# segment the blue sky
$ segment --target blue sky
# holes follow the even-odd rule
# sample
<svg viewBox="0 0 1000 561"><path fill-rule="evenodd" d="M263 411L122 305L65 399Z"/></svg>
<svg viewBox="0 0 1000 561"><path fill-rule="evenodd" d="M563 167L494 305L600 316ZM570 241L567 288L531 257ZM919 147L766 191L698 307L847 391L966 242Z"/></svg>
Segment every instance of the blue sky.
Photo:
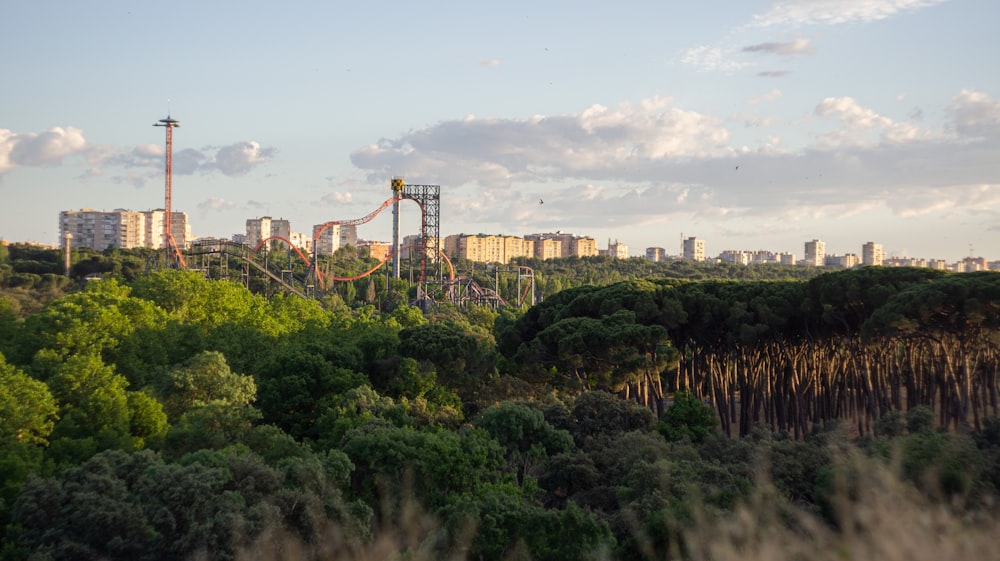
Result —
<svg viewBox="0 0 1000 561"><path fill-rule="evenodd" d="M168 113L182 123L174 136L174 209L187 212L196 236L229 236L244 230L247 217L289 218L294 231L310 232L313 224L365 216L390 196L389 178L402 175L408 183L441 185L441 233L525 234L560 230L628 244L634 256L655 245L677 254L681 236L705 238L710 256L728 249L787 251L802 257L804 241L822 238L831 254L860 253L864 241L879 241L890 255L957 260L971 254L1000 260L1000 129L1000 4L993 0L854 0L543 2L217 2L53 1L5 2L0 10L5 29L0 38L0 238L57 243L59 211L82 208L146 210L163 206L164 129L150 126ZM361 237L388 241L392 231L387 211L358 230ZM417 205L403 205L403 233L419 230Z"/></svg>

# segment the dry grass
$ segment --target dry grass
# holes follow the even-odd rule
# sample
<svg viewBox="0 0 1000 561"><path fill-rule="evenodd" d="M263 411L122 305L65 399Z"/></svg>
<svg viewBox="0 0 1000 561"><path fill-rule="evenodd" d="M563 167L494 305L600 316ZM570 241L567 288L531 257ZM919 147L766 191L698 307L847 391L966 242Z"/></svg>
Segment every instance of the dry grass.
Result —
<svg viewBox="0 0 1000 561"><path fill-rule="evenodd" d="M884 464L863 458L859 454L845 451L841 473L849 473L850 481L840 478L833 501L839 530L835 530L815 516L799 509L782 507L773 488L766 482L760 483L752 500L715 524L702 523L687 536L692 560L733 561L833 560L928 561L968 559L985 560L1000 559L1000 519L995 512L962 513L960 509L928 499L911 486L904 483Z"/></svg>
<svg viewBox="0 0 1000 561"><path fill-rule="evenodd" d="M1000 560L1000 517L997 512L979 511L971 514L927 498L895 476L892 468L844 450L840 472L851 475L839 482L834 502L839 529L835 529L815 515L787 504L767 481L760 481L750 501L730 513L710 515L700 511L695 528L685 534L686 554L675 551L646 551L651 559L689 559L693 561L777 561L872 560L885 561ZM473 530L453 541L457 542L446 555L434 549L442 531L439 522L413 503L403 505L391 521L383 521L366 540L331 527L322 543L307 545L282 532L270 532L236 557L240 561L387 561L391 560L426 561L478 559L467 554ZM526 552L512 543L509 559L530 559ZM596 557L610 560L605 553Z"/></svg>

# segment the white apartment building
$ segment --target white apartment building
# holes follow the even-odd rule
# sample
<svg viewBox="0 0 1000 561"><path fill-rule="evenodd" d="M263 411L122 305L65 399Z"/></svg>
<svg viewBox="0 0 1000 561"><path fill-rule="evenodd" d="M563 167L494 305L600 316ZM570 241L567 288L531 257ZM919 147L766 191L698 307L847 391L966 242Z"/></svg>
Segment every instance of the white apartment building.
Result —
<svg viewBox="0 0 1000 561"><path fill-rule="evenodd" d="M350 225L334 224L324 229L316 240L316 250L319 254L330 255L340 248L348 246L358 247L357 225ZM314 226L314 232L324 225L321 224Z"/></svg>
<svg viewBox="0 0 1000 561"><path fill-rule="evenodd" d="M805 251L804 264L808 266L814 266L819 267L825 265L825 242L815 239L805 243Z"/></svg>
<svg viewBox="0 0 1000 561"><path fill-rule="evenodd" d="M885 258L885 256L882 245L870 241L863 244L862 251L862 264L866 266L882 266Z"/></svg>
<svg viewBox="0 0 1000 561"><path fill-rule="evenodd" d="M61 211L59 221L60 239L64 241L66 233L72 233L74 247L85 247L101 251L110 247L127 249L143 247L159 249L164 247L163 233L165 213L162 209L149 211L134 211L122 209L116 209L112 211L99 211L92 209L82 209L77 211ZM178 247L187 248L193 238L186 213L180 212L172 212L172 234Z"/></svg>
<svg viewBox="0 0 1000 561"><path fill-rule="evenodd" d="M419 256L419 248L421 245L422 236L418 234L404 236L401 242L400 251L400 258L405 259L409 258L411 255L415 256ZM440 252L444 252L444 240L440 238L429 238L427 246L427 258L436 259Z"/></svg>
<svg viewBox="0 0 1000 561"><path fill-rule="evenodd" d="M689 237L683 241L683 259L686 261L705 261L705 241L694 237Z"/></svg>
<svg viewBox="0 0 1000 561"><path fill-rule="evenodd" d="M616 240L612 243L609 238L608 249L600 253L616 259L626 259L629 257L628 250L628 246Z"/></svg>
<svg viewBox="0 0 1000 561"><path fill-rule="evenodd" d="M283 219L274 219L269 216L265 216L246 220L246 233L249 244L256 247L263 240L272 237L280 237L290 241L291 233L290 221Z"/></svg>

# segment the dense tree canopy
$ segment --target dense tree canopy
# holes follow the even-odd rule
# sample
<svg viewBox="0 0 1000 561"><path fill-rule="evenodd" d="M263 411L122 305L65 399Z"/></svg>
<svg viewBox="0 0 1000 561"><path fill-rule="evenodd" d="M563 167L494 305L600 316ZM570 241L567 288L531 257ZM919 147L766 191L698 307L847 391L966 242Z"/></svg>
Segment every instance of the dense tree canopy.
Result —
<svg viewBox="0 0 1000 561"><path fill-rule="evenodd" d="M0 436L0 559L235 559L242 548L266 548L290 539L306 559L330 557L330 535L343 551L371 546L390 526L411 524L405 537L389 536L394 554L477 559L660 559L689 555L690 528L700 519L712 522L758 495L759 468L772 478L769 495L784 506L800 505L825 517L833 529L856 495L834 496L843 482L850 488L858 478L836 461L835 435L848 433L865 453L899 467L902 479L962 513L990 504L1000 483L1000 398L996 374L1000 366L1000 275L869 268L792 278L776 269L747 270L744 278L708 278L710 267L674 265L658 278L647 263L582 260L539 265L540 280L565 285L529 309L437 306L424 312L401 301L406 286L376 282L345 283L340 296L312 301L282 294L255 294L236 282L208 280L198 272L163 270L139 276L124 265L124 255L102 252L77 261L80 268L109 266L110 277L41 297L44 257L11 251L0 278ZM37 275L31 289L11 285L14 275ZM37 274L10 265L35 260ZM413 500L426 508L426 519L413 516ZM560 280L558 267L574 271Z"/></svg>

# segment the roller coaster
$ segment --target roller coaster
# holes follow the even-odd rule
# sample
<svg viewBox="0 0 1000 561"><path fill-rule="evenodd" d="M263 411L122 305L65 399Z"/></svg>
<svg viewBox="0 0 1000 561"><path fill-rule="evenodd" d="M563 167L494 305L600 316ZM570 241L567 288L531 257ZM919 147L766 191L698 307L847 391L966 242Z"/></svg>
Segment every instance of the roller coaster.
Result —
<svg viewBox="0 0 1000 561"><path fill-rule="evenodd" d="M223 240L205 240L196 242L178 262L190 270L200 270L207 278L219 278L241 282L246 288L268 294L281 291L304 298L319 298L335 289L337 282L346 283L369 277L391 261L392 267L391 276L399 279L401 254L409 253L412 268L414 253L419 257L419 277L416 304L423 306L437 302L449 302L460 307L471 304L492 307L533 305L536 293L533 270L524 266L509 268L491 267L495 287L484 287L470 275L457 275L452 263L440 248L439 225L439 187L435 185L405 185L400 177L392 180L393 195L372 212L360 218L330 221L313 227L312 256L305 253L288 239L279 235L262 238L255 246ZM336 275L322 270L317 242L325 231L335 226L356 226L370 222L389 206L393 207L393 246L386 256L365 271L355 274ZM420 244L399 247L399 203L406 199L414 200L420 207L422 214ZM281 243L288 249L286 254L275 248ZM501 273L504 277L506 290L501 290ZM446 278L442 264L448 266ZM513 273L517 279L508 278Z"/></svg>

